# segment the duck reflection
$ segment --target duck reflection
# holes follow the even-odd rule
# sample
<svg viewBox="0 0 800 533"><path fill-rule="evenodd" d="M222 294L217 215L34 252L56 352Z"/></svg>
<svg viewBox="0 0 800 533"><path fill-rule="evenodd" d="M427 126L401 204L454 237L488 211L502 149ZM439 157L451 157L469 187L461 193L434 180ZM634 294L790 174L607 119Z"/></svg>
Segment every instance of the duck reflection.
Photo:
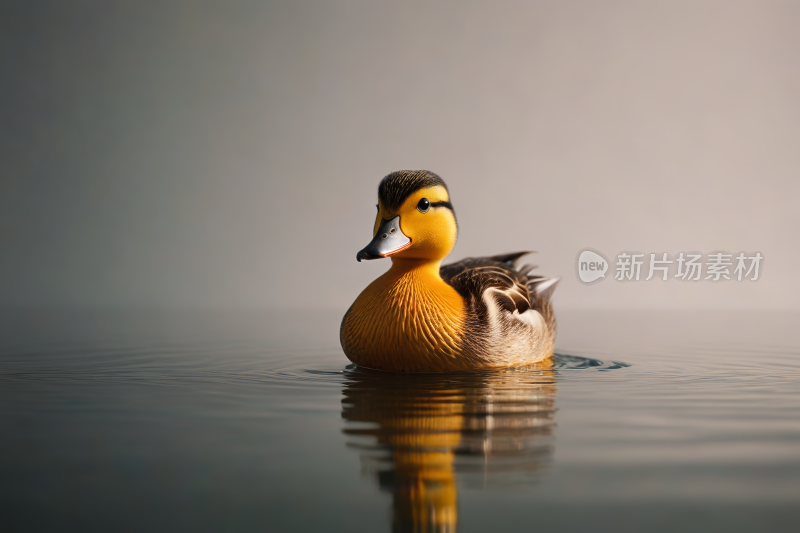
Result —
<svg viewBox="0 0 800 533"><path fill-rule="evenodd" d="M457 479L461 485L530 484L552 456L556 385L552 360L546 360L534 366L483 373L455 374L395 374L351 368L346 372L347 380L343 391L342 414L347 423L343 431L348 437L348 445L360 451L363 472L376 478L381 489L393 493L393 531L436 532L456 531L457 521Z"/></svg>

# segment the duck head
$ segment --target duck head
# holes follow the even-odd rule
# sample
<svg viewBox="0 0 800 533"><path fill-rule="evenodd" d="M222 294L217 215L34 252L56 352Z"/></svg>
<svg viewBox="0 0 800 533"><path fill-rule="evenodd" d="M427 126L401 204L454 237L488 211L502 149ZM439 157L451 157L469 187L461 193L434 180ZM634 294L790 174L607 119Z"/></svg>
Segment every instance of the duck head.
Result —
<svg viewBox="0 0 800 533"><path fill-rule="evenodd" d="M385 176L379 186L376 220L374 224L372 241L357 254L357 261L390 257L401 259L413 259L440 261L449 254L455 244L457 236L457 222L445 182L437 175L428 171L398 171Z"/></svg>

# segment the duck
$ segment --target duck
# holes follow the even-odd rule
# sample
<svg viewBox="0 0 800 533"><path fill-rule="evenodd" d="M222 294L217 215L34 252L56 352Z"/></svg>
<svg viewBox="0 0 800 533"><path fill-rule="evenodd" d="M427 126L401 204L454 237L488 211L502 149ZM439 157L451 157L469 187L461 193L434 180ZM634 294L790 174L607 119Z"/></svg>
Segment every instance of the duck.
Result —
<svg viewBox="0 0 800 533"><path fill-rule="evenodd" d="M393 372L456 372L527 366L553 356L557 321L550 301L560 278L533 275L534 265L518 265L520 259L532 252L526 251L466 259L445 265L441 264L454 248L458 234L458 223L447 185L439 175L427 170L400 170L387 175L379 182L377 211L371 242L357 253L357 261L390 258L391 267L362 291L344 315L340 328L340 343L345 356L358 367Z"/></svg>

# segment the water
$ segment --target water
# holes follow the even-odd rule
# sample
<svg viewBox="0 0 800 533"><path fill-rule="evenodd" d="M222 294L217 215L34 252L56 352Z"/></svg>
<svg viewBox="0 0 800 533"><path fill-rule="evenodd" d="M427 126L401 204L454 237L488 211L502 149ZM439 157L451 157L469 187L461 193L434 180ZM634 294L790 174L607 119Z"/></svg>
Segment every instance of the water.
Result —
<svg viewBox="0 0 800 533"><path fill-rule="evenodd" d="M0 314L0 503L5 531L534 531L796 531L800 526L800 337L797 312L559 312L558 357L533 367L482 373L443 375L395 375L350 367L337 345L338 322L343 311L201 312L7 312Z"/></svg>

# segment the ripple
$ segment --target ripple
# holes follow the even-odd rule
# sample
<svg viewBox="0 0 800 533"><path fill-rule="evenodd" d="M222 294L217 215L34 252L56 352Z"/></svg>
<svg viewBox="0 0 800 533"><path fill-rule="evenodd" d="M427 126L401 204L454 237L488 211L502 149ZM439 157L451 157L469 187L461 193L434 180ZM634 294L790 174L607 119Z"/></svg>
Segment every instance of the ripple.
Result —
<svg viewBox="0 0 800 533"><path fill-rule="evenodd" d="M560 374L577 370L605 371L623 368L630 365L616 361L605 362L598 359L558 353L545 364L477 372L400 374L376 371L348 364L343 354L336 350L294 350L264 351L253 345L226 343L136 346L119 345L61 346L52 345L35 350L15 351L6 349L0 358L0 382L23 380L39 381L144 382L190 382L249 383L296 387L340 386L355 379L372 379L384 386L402 386L412 379L426 383L446 383L463 385L513 381L519 384L552 381Z"/></svg>
<svg viewBox="0 0 800 533"><path fill-rule="evenodd" d="M549 382L554 381L560 373L580 370L607 371L630 367L627 363L616 361L605 362L598 359L565 354L555 354L553 358L542 364L521 367L470 372L436 373L396 373L377 371L350 364L339 367L325 367L309 368L305 365L297 363L270 369L263 376L275 384L303 385L330 384L340 385L354 379L372 379L384 386L405 386L410 379L429 384L444 383L457 385L482 384L512 381L519 384Z"/></svg>

